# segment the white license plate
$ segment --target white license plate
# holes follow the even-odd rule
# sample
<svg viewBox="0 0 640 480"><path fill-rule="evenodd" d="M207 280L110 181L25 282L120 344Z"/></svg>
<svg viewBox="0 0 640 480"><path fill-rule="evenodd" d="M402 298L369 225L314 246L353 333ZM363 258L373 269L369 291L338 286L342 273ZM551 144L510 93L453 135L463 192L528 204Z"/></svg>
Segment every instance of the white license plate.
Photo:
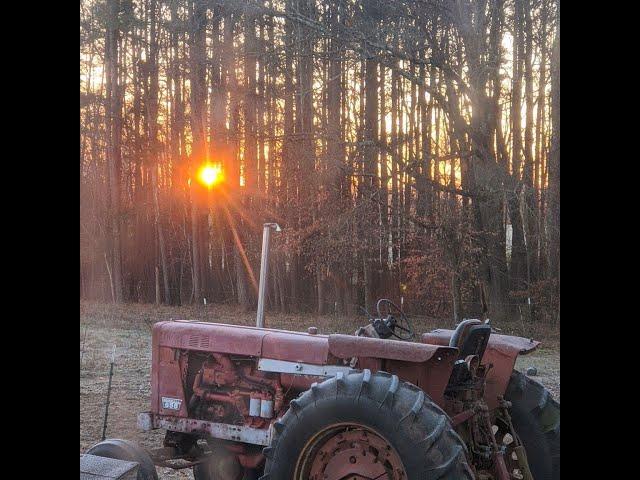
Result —
<svg viewBox="0 0 640 480"><path fill-rule="evenodd" d="M172 398L168 397L162 397L162 408L164 409L175 410L180 410L181 405L182 401L181 399Z"/></svg>

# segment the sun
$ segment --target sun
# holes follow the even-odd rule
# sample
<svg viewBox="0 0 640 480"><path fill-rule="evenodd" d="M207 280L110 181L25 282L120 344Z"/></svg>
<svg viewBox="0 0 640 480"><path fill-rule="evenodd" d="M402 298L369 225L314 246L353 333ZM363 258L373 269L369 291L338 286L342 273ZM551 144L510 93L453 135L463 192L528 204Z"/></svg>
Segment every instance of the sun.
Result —
<svg viewBox="0 0 640 480"><path fill-rule="evenodd" d="M219 164L206 163L198 170L197 177L200 182L208 188L212 188L217 185L221 183L224 179L223 171Z"/></svg>

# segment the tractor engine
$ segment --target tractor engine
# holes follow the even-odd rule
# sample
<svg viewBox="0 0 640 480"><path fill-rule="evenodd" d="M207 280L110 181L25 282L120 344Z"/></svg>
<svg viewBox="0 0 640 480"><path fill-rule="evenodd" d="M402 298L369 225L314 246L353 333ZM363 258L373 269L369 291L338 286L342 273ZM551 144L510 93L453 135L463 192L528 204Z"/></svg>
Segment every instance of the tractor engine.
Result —
<svg viewBox="0 0 640 480"><path fill-rule="evenodd" d="M185 352L186 372L186 381L191 393L188 403L188 417L220 423L248 426L254 428L267 428L272 418L282 409L284 403L283 389L278 375L258 371L255 367L255 361L246 357L232 357L226 354L212 353L205 356ZM196 367L188 364L194 362Z"/></svg>

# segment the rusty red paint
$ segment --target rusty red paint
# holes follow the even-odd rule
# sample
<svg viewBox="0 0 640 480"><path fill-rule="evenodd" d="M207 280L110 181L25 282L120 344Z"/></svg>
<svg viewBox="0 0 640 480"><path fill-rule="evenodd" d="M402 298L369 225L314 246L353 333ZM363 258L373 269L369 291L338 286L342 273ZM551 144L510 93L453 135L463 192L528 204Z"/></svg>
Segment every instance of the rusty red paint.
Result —
<svg viewBox="0 0 640 480"><path fill-rule="evenodd" d="M200 322L174 321L157 323L154 327L153 348L161 362L153 361L152 382L152 412L187 417L179 363L173 356L176 348L221 353L236 354L323 365L330 363L338 364L340 359L349 359L354 356L360 357L358 368L369 368L373 371L383 369L421 387L437 402L442 402L445 388L450 374L456 350L452 348L397 341L340 335L311 335L304 333ZM182 399L182 406L178 413L162 409L160 396ZM288 386L309 387L312 381L289 376L283 382Z"/></svg>
<svg viewBox="0 0 640 480"><path fill-rule="evenodd" d="M373 357L419 363L428 361L435 355L439 355L448 350L453 350L448 347L444 347L386 339L386 340L376 338L360 337L337 334L329 335L328 341L329 351L336 357L345 359L359 356Z"/></svg>
<svg viewBox="0 0 640 480"><path fill-rule="evenodd" d="M154 342L161 346L197 351L222 353L271 358L275 359L318 364L324 364L328 358L327 336L321 335L311 335L307 333L284 331L280 330L202 322L179 320L177 321L159 322L154 325Z"/></svg>
<svg viewBox="0 0 640 480"><path fill-rule="evenodd" d="M475 413L475 411L470 409L462 412L452 417L451 422L454 427L460 424L465 422L472 417Z"/></svg>
<svg viewBox="0 0 640 480"><path fill-rule="evenodd" d="M441 349L439 354L422 363L408 362L397 360L382 359L380 369L396 375L404 380L414 384L424 390L438 405L443 405L444 401L444 395L456 358L457 349Z"/></svg>
<svg viewBox="0 0 640 480"><path fill-rule="evenodd" d="M506 335L492 333L489 340L487 349L495 349L506 355L523 355L532 352L539 346L541 342L521 337ZM424 344L439 345L449 345L450 339L455 330L441 329L437 329L422 335L421 339Z"/></svg>
<svg viewBox="0 0 640 480"><path fill-rule="evenodd" d="M256 428L249 426L245 426L217 423L204 420L189 418L183 418L161 415L152 415L153 429L161 428L177 432L201 434L211 436L215 438L266 446L270 443L271 436L269 428Z"/></svg>
<svg viewBox="0 0 640 480"><path fill-rule="evenodd" d="M454 426L464 429L481 421L484 425L482 431L490 431L489 410L497 407L509 380L517 356L534 350L540 343L522 338L503 335L491 335L481 366L472 358L467 359L474 376L482 380L489 365L483 392L481 383L465 392L468 396L452 397L443 396L459 353L457 349L448 346L453 330L438 330L422 335L422 344L342 335L311 335L307 333L200 322L173 321L156 323L153 328L151 414L152 426L180 432L202 434L233 441L265 445L270 441L271 424L285 413L290 400L300 392L309 389L312 383L323 381L324 377L261 371L257 369L257 358L264 358L316 365L346 365L356 356L355 368L386 371L418 386L451 415ZM375 477L380 466L367 465L368 459L362 458L358 470L353 470L351 458L360 459L349 449L341 445L330 460L323 459L322 471L329 474L329 480L352 474ZM500 454L491 433L481 443L493 445L495 465L492 473L497 480L509 480L504 458ZM235 452L244 468L257 468L264 460L264 456L243 448ZM274 416L259 417L249 411L250 398L265 400ZM179 410L163 409L161 397L171 397L181 401ZM198 352L195 365L187 361L192 352ZM195 398L197 409L188 406Z"/></svg>
<svg viewBox="0 0 640 480"><path fill-rule="evenodd" d="M321 335L311 335L304 333L295 333L279 331L268 331L263 340L262 351L262 357L266 358L321 365L329 363L329 349L327 336Z"/></svg>
<svg viewBox="0 0 640 480"><path fill-rule="evenodd" d="M508 470L503 456L501 452L494 452L494 473L496 477L496 480L511 480L512 476L510 475Z"/></svg>
<svg viewBox="0 0 640 480"><path fill-rule="evenodd" d="M152 405L152 411L157 412L161 414L172 415L183 417L187 417L187 406L185 401L184 392L182 385L182 378L179 361L174 358L174 350L164 347L159 349L160 355L160 361L153 363L156 368L158 377L155 392L156 396L151 399L156 401ZM180 406L179 411L162 408L162 397L177 399L180 401Z"/></svg>
<svg viewBox="0 0 640 480"><path fill-rule="evenodd" d="M485 365L492 365L486 376L485 392L484 399L491 410L499 407L499 397L504 395L518 356L529 353L539 346L540 342L520 337L495 334L491 334L482 362ZM439 345L448 345L454 330L439 329L422 335L421 340L424 344Z"/></svg>
<svg viewBox="0 0 640 480"><path fill-rule="evenodd" d="M375 433L366 429L355 429L351 430L339 428L328 434L320 436L321 440L313 445L309 445L309 459L310 467L309 471L298 472L296 478L307 478L311 480L337 480L349 478L388 478L388 472L393 472L392 480L406 480L407 476L404 466L399 456L393 447Z"/></svg>

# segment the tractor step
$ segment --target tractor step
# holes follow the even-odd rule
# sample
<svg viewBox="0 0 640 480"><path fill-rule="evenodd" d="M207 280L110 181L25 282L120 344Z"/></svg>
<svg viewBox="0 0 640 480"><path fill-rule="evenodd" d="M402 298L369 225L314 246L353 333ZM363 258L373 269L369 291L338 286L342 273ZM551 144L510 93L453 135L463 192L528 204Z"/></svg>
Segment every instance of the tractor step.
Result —
<svg viewBox="0 0 640 480"><path fill-rule="evenodd" d="M80 454L80 480L137 480L139 463L87 454Z"/></svg>

